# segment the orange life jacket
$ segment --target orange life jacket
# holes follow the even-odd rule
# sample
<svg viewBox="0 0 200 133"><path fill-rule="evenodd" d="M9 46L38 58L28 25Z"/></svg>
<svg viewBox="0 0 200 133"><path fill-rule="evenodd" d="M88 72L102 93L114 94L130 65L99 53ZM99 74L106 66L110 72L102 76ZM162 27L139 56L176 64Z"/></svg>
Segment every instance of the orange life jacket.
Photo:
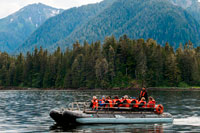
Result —
<svg viewBox="0 0 200 133"><path fill-rule="evenodd" d="M119 107L123 107L123 103L124 99L119 99L120 103L118 106Z"/></svg>
<svg viewBox="0 0 200 133"><path fill-rule="evenodd" d="M146 101L140 101L138 104L139 106L144 108L145 106L146 108ZM142 105L142 106L139 105L143 104Z"/></svg>
<svg viewBox="0 0 200 133"><path fill-rule="evenodd" d="M147 105L148 108L154 108L155 106L155 101L149 101Z"/></svg>
<svg viewBox="0 0 200 133"><path fill-rule="evenodd" d="M137 108L138 108L138 100L134 99L132 99L131 103L133 104L132 107Z"/></svg>
<svg viewBox="0 0 200 133"><path fill-rule="evenodd" d="M91 101L92 103L92 107L94 110L95 106L98 110L98 100L96 99Z"/></svg>
<svg viewBox="0 0 200 133"><path fill-rule="evenodd" d="M140 94L140 98L144 97L146 93L146 91L141 91Z"/></svg>
<svg viewBox="0 0 200 133"><path fill-rule="evenodd" d="M113 99L113 103L115 104L119 99Z"/></svg>
<svg viewBox="0 0 200 133"><path fill-rule="evenodd" d="M119 99L113 99L113 106L117 107L120 101Z"/></svg>
<svg viewBox="0 0 200 133"><path fill-rule="evenodd" d="M108 100L109 102L110 107L113 107L113 103L111 99Z"/></svg>
<svg viewBox="0 0 200 133"><path fill-rule="evenodd" d="M102 106L105 104L105 100L101 99L99 101L99 105Z"/></svg>
<svg viewBox="0 0 200 133"><path fill-rule="evenodd" d="M130 99L126 99L122 102L124 102L123 107L130 107L131 101Z"/></svg>
<svg viewBox="0 0 200 133"><path fill-rule="evenodd" d="M106 102L105 108L106 107L113 107L113 103L111 99L107 99Z"/></svg>

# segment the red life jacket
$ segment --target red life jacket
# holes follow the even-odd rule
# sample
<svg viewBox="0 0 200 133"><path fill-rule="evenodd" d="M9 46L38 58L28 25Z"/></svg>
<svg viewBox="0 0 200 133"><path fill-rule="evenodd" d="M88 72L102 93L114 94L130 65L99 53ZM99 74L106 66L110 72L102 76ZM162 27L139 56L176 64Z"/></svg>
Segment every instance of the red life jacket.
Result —
<svg viewBox="0 0 200 133"><path fill-rule="evenodd" d="M133 104L132 107L137 108L138 108L138 100L134 99L132 99L131 103Z"/></svg>
<svg viewBox="0 0 200 133"><path fill-rule="evenodd" d="M119 107L123 107L123 103L124 99L119 99L120 103L118 106Z"/></svg>
<svg viewBox="0 0 200 133"><path fill-rule="evenodd" d="M113 99L113 106L117 107L117 106L120 101L119 99Z"/></svg>
<svg viewBox="0 0 200 133"><path fill-rule="evenodd" d="M100 104L104 104L106 102L102 99L100 99L99 102Z"/></svg>
<svg viewBox="0 0 200 133"><path fill-rule="evenodd" d="M146 91L141 91L140 96L140 98L144 97L146 93Z"/></svg>
<svg viewBox="0 0 200 133"><path fill-rule="evenodd" d="M144 107L142 108L146 107L146 101L141 101L137 104L139 105L141 104L143 105L139 107Z"/></svg>
<svg viewBox="0 0 200 133"><path fill-rule="evenodd" d="M122 102L124 102L123 107L130 107L131 101L130 99L126 99Z"/></svg>
<svg viewBox="0 0 200 133"><path fill-rule="evenodd" d="M105 100L101 99L99 101L99 105L102 106L104 106L105 102Z"/></svg>
<svg viewBox="0 0 200 133"><path fill-rule="evenodd" d="M92 103L92 107L94 110L95 107L98 108L98 100L96 99L91 101Z"/></svg>
<svg viewBox="0 0 200 133"><path fill-rule="evenodd" d="M153 101L149 101L147 105L148 108L155 108L156 102L154 99Z"/></svg>
<svg viewBox="0 0 200 133"><path fill-rule="evenodd" d="M147 105L148 108L154 108L155 106L155 101L149 101Z"/></svg>
<svg viewBox="0 0 200 133"><path fill-rule="evenodd" d="M112 107L113 107L113 103L111 99L107 100L109 101L109 106Z"/></svg>
<svg viewBox="0 0 200 133"><path fill-rule="evenodd" d="M111 99L107 99L106 102L105 108L106 107L113 107L113 103Z"/></svg>
<svg viewBox="0 0 200 133"><path fill-rule="evenodd" d="M119 99L113 99L113 101L114 105L118 100L119 102Z"/></svg>

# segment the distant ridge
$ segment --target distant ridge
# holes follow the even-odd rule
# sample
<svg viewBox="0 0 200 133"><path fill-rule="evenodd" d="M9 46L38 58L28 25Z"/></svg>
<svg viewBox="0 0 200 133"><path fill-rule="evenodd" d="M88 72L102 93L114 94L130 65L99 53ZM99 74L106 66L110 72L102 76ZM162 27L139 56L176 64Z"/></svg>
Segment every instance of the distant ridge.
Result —
<svg viewBox="0 0 200 133"><path fill-rule="evenodd" d="M82 6L77 8L77 7L69 9L63 12L63 13L49 19L31 35L18 49L18 51L22 52L31 51L37 46L37 47L42 46L43 48L47 48L51 46L61 40L63 40L68 36L75 30L79 28L89 21L104 10L106 8L110 6L115 0L108 0L95 4L91 4Z"/></svg>
<svg viewBox="0 0 200 133"><path fill-rule="evenodd" d="M13 52L18 46L26 40L28 36L49 18L58 14L62 12L63 11L62 9L58 9L45 5L41 3L36 3L38 4L31 4L10 15L4 18L0 19L0 51L4 52L5 51L9 53Z"/></svg>
<svg viewBox="0 0 200 133"><path fill-rule="evenodd" d="M168 41L174 48L178 47L180 43L185 43L190 40L197 46L199 42L200 34L200 25L198 21L189 13L184 9L173 4L167 0L113 0L112 2L104 1L100 3L83 6L78 8L74 8L67 10L61 14L48 20L38 29L19 47L18 51L24 52L31 51L36 47L42 47L49 50L54 50L59 46L62 48L71 47L77 40L82 44L85 40L90 43L98 40L103 41L105 37L113 35L119 38L121 35L126 34L131 38L135 39L142 38L146 39L151 38L155 39L159 44L163 45Z"/></svg>

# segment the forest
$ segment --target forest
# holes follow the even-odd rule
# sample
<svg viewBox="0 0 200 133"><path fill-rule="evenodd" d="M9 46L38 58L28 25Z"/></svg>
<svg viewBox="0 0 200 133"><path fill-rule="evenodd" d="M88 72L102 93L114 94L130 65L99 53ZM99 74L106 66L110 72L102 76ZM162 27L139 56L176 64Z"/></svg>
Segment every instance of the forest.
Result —
<svg viewBox="0 0 200 133"><path fill-rule="evenodd" d="M175 49L168 43L163 46L159 45L155 40L151 39L146 40L142 39L134 40L130 39L124 34L118 41L114 36L106 37L102 43L98 41L89 44L85 41L82 45L78 41L73 44L73 48L62 49L59 47L52 53L45 50L41 47L39 48L35 48L33 52L27 52L26 54L10 55L5 52L0 52L0 86L7 87L22 87L45 88L69 88L73 89L84 88L90 89L99 88L105 89L118 88L136 88L144 86L147 87L179 87L200 86L200 47L194 48L192 42L189 42L185 44L180 44L179 48Z"/></svg>

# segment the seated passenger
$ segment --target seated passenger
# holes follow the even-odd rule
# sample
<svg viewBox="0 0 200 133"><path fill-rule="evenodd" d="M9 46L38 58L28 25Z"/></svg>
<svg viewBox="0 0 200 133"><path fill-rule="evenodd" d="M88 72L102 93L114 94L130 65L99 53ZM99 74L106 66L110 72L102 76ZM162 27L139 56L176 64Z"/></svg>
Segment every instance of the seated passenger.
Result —
<svg viewBox="0 0 200 133"><path fill-rule="evenodd" d="M130 107L131 101L128 97L128 95L125 95L124 98L123 103L123 107Z"/></svg>
<svg viewBox="0 0 200 133"><path fill-rule="evenodd" d="M147 105L148 108L155 108L155 101L153 97L149 97L149 101Z"/></svg>
<svg viewBox="0 0 200 133"><path fill-rule="evenodd" d="M120 100L119 98L119 102L118 107L123 107L123 104L124 98L123 96Z"/></svg>
<svg viewBox="0 0 200 133"><path fill-rule="evenodd" d="M93 100L92 98L91 103L90 108L91 106L94 111L95 107L97 111L98 109L98 100L96 96L93 96Z"/></svg>
<svg viewBox="0 0 200 133"><path fill-rule="evenodd" d="M99 100L99 106L103 107L104 105L105 107L105 96L102 96L102 99Z"/></svg>
<svg viewBox="0 0 200 133"><path fill-rule="evenodd" d="M142 97L142 98L138 103L139 107L145 108L146 106L146 101L144 97Z"/></svg>
<svg viewBox="0 0 200 133"><path fill-rule="evenodd" d="M106 108L111 107L113 107L113 104L110 96L107 96L105 100L105 106Z"/></svg>
<svg viewBox="0 0 200 133"><path fill-rule="evenodd" d="M133 108L138 108L138 102L137 98L133 98L132 100L131 98L131 104Z"/></svg>
<svg viewBox="0 0 200 133"><path fill-rule="evenodd" d="M119 103L120 105L120 101L118 97L119 96L115 96L113 100L113 103L114 107L118 107Z"/></svg>

